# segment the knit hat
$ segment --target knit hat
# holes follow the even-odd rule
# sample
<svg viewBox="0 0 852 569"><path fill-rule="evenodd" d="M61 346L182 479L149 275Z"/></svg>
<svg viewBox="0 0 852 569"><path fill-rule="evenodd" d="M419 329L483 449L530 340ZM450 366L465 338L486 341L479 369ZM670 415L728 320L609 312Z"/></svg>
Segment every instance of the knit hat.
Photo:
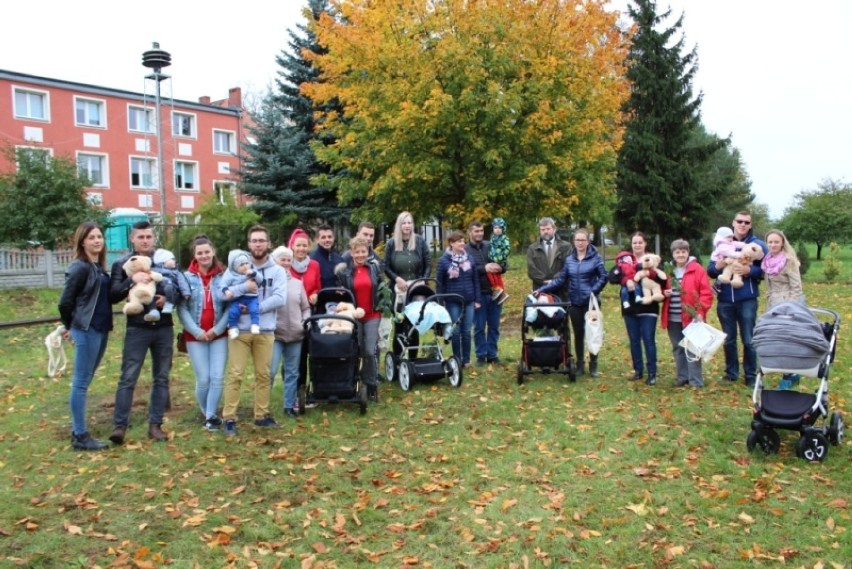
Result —
<svg viewBox="0 0 852 569"><path fill-rule="evenodd" d="M228 268L235 272L239 272L237 269L244 264L250 263L250 255L245 251L236 249L229 252L228 259Z"/></svg>
<svg viewBox="0 0 852 569"><path fill-rule="evenodd" d="M733 236L733 230L729 227L723 226L718 228L715 234L713 239L713 243L714 247L718 246L720 242L721 242L728 238Z"/></svg>
<svg viewBox="0 0 852 569"><path fill-rule="evenodd" d="M503 230L504 234L507 228L507 225L504 219L498 217L493 220L492 227L497 226L498 226Z"/></svg>
<svg viewBox="0 0 852 569"><path fill-rule="evenodd" d="M310 238L303 228L296 228L291 234L288 243L288 247L293 250L293 246L296 239L302 237L306 239L310 244Z"/></svg>
<svg viewBox="0 0 852 569"><path fill-rule="evenodd" d="M153 255L153 264L158 265L164 265L167 261L175 259L175 255L170 251L165 249L160 248L155 251Z"/></svg>

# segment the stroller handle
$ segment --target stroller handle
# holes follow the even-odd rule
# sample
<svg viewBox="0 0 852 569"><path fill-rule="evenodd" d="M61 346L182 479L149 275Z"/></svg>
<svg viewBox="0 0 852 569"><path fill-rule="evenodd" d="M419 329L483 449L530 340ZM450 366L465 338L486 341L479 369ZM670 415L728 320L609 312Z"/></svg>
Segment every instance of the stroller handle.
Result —
<svg viewBox="0 0 852 569"><path fill-rule="evenodd" d="M466 302L462 295L455 293L441 293L439 294L434 294L426 299L421 307L418 319L415 325L423 321L427 305L431 302L441 305L440 300L454 300L458 302L462 305L462 312L460 315L460 319L463 313Z"/></svg>

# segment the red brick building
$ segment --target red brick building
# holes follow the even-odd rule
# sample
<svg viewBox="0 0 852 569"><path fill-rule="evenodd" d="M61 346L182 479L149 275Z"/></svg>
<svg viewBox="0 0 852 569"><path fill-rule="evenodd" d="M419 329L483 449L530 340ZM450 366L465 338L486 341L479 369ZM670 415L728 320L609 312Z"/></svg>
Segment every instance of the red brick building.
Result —
<svg viewBox="0 0 852 569"><path fill-rule="evenodd" d="M187 216L212 194L221 196L226 192L237 192L241 142L245 139L246 129L240 88L231 89L226 100L216 101L202 96L197 103L161 97L160 113L163 184L159 183L155 87L148 93L139 93L13 72L0 69L0 146L44 149L52 155L72 158L94 183L87 191L92 201L108 209L120 207L137 208L156 218L162 210L163 198L167 215L174 220ZM9 171L16 166L3 155L0 159L0 171Z"/></svg>

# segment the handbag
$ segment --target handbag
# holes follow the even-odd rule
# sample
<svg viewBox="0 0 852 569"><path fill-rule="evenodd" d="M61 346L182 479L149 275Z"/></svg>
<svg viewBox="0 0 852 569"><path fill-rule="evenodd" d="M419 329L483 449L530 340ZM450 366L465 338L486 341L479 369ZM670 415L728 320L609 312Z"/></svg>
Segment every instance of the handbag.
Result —
<svg viewBox="0 0 852 569"><path fill-rule="evenodd" d="M692 362L701 361L705 362L709 361L722 345L726 338L726 334L702 321L698 320L693 320L687 327L683 329L683 339L677 344L685 349L687 360Z"/></svg>
<svg viewBox="0 0 852 569"><path fill-rule="evenodd" d="M183 331L178 333L176 343L177 351L181 353L187 353L187 345L185 335Z"/></svg>
<svg viewBox="0 0 852 569"><path fill-rule="evenodd" d="M588 352L593 355L598 355L602 347L604 338L603 315L596 297L593 293L590 298L588 309L584 316L585 320L585 342Z"/></svg>

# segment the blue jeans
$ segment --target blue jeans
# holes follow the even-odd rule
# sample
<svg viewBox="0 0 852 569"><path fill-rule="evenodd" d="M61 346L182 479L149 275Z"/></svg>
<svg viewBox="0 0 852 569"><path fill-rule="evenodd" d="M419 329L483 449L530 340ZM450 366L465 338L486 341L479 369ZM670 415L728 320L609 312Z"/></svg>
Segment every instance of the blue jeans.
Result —
<svg viewBox="0 0 852 569"><path fill-rule="evenodd" d="M452 343L453 353L463 365L470 363L471 349L471 330L474 320L474 307L473 303L468 303L464 305L464 311L462 314L462 306L460 303L448 302L446 306L448 312L453 322L461 318L456 326L454 326L452 333Z"/></svg>
<svg viewBox="0 0 852 569"><path fill-rule="evenodd" d="M655 339L655 333L658 318L656 314L645 314L643 315L625 315L624 318L629 340L633 368L636 373L643 373L643 344L648 374L657 374L657 353Z"/></svg>
<svg viewBox="0 0 852 569"><path fill-rule="evenodd" d="M276 339L273 346L272 366L270 372L270 385L274 384L274 378L279 367L282 356L284 361L280 368L282 373L284 389L283 390L283 409L295 409L297 400L297 390L300 374L299 370L302 350L303 340L285 343Z"/></svg>
<svg viewBox="0 0 852 569"><path fill-rule="evenodd" d="M173 327L127 327L123 346L121 373L115 396L114 423L116 427L128 427L134 392L147 353L150 348L152 359L152 384L148 412L148 424L162 424L166 405L169 395L169 377L171 368L174 342Z"/></svg>
<svg viewBox="0 0 852 569"><path fill-rule="evenodd" d="M228 339L223 337L210 342L187 341L187 349L196 380L195 393L201 412L209 419L216 416L223 389L226 363L228 354Z"/></svg>
<svg viewBox="0 0 852 569"><path fill-rule="evenodd" d="M72 418L72 430L74 434L80 435L87 431L86 413L87 391L107 346L108 332L101 332L91 328L86 331L72 327L70 333L75 345L75 353L74 366L69 399L69 405Z"/></svg>
<svg viewBox="0 0 852 569"><path fill-rule="evenodd" d="M724 343L725 365L725 372L728 379L735 380L739 377L739 364L738 359L737 336L738 328L743 345L743 369L746 381L751 382L756 378L757 366L757 355L752 343L754 326L756 322L758 301L754 298L734 303L721 302L717 303L717 313L723 332L727 335Z"/></svg>
<svg viewBox="0 0 852 569"><path fill-rule="evenodd" d="M490 294L481 293L480 308L474 310L474 341L477 360L493 359L497 357L498 343L500 335L500 322L502 311L502 305L491 299Z"/></svg>

